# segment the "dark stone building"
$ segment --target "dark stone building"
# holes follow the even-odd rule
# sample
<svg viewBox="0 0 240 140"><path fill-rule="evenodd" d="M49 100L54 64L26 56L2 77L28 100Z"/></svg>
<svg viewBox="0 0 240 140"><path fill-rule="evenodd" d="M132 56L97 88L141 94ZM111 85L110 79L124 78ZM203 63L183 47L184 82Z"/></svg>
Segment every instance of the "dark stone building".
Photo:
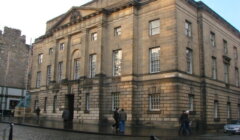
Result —
<svg viewBox="0 0 240 140"><path fill-rule="evenodd" d="M21 31L16 29L5 27L4 32L0 31L0 110L5 110L3 111L9 112L9 110L14 109L15 106L19 101L25 94L25 80L28 61L28 59L29 45L26 44L24 35L21 35Z"/></svg>

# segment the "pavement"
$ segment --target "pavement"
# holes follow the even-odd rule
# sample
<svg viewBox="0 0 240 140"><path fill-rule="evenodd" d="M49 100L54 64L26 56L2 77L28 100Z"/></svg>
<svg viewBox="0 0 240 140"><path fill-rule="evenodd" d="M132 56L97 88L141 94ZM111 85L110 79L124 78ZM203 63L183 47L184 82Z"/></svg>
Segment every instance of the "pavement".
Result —
<svg viewBox="0 0 240 140"><path fill-rule="evenodd" d="M48 133L43 133L46 134L46 138L38 139L41 140L55 140L52 138L50 138L56 131L60 132L60 136L65 132L64 136L70 133L78 134L82 136L84 135L90 137L94 140L99 140L97 139L104 140L116 140L120 139L129 140L149 140L151 135L157 136L160 140L167 140L196 139L203 140L207 139L212 140L217 139L215 140L222 139L227 140L240 139L240 135L236 136L230 137L221 131L217 132L215 131L199 132L195 132L190 136L186 137L182 137L178 136L178 133L176 129L162 129L151 127L136 127L132 126L130 127L126 127L126 130L124 134L117 133L112 129L111 125L97 125L89 124L73 123L72 127L64 128L63 121L55 121L42 119L38 120L29 118L25 119L19 118L12 118L6 117L1 119L2 124L8 128L9 128L9 124L6 124L11 122L15 124L14 126L14 130L19 130L20 132L25 129L30 131L28 137L32 133L42 132L42 131L47 130ZM18 131L14 131L15 136ZM58 135L53 137L59 137L59 133ZM68 140L75 140L72 138ZM35 129L37 131L31 131ZM77 135L76 138L80 138ZM19 138L15 140L20 140ZM1 126L0 129L1 132ZM49 138L51 139L45 139ZM31 140L33 139L28 139Z"/></svg>

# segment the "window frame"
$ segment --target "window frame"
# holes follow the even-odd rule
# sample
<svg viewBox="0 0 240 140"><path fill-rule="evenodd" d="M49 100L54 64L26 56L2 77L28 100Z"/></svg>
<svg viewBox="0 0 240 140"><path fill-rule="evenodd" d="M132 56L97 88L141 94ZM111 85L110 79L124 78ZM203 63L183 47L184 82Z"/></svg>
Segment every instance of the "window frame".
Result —
<svg viewBox="0 0 240 140"><path fill-rule="evenodd" d="M193 53L192 49L188 48L186 50L186 65L187 67L186 72L189 74L193 74Z"/></svg>
<svg viewBox="0 0 240 140"><path fill-rule="evenodd" d="M224 63L224 82L228 84L229 82L229 64L228 63Z"/></svg>
<svg viewBox="0 0 240 140"><path fill-rule="evenodd" d="M161 70L161 65L160 61L161 53L161 48L159 47L152 47L154 48L150 48L149 51L149 67L150 73L159 73ZM155 52L156 54L153 53Z"/></svg>
<svg viewBox="0 0 240 140"><path fill-rule="evenodd" d="M92 34L91 32L91 41L97 41L98 37L98 36L97 32L93 32Z"/></svg>
<svg viewBox="0 0 240 140"><path fill-rule="evenodd" d="M41 71L39 71L37 72L36 83L36 88L40 88L41 86Z"/></svg>
<svg viewBox="0 0 240 140"><path fill-rule="evenodd" d="M95 54L91 54L89 57L89 78L94 78L96 75L97 59L97 55Z"/></svg>
<svg viewBox="0 0 240 140"><path fill-rule="evenodd" d="M190 94L188 95L189 103L188 105L189 111L194 111L194 95L193 94Z"/></svg>
<svg viewBox="0 0 240 140"><path fill-rule="evenodd" d="M238 67L235 67L235 84L238 88L240 86L239 81L239 71Z"/></svg>
<svg viewBox="0 0 240 140"><path fill-rule="evenodd" d="M121 36L122 32L121 26L117 26L119 27L115 27L114 30L114 35L115 37L120 36Z"/></svg>
<svg viewBox="0 0 240 140"><path fill-rule="evenodd" d="M215 48L216 46L216 37L215 33L211 31L210 34L210 42L211 46Z"/></svg>
<svg viewBox="0 0 240 140"><path fill-rule="evenodd" d="M53 53L53 48L49 48L49 55L52 55Z"/></svg>
<svg viewBox="0 0 240 140"><path fill-rule="evenodd" d="M160 28L161 24L160 23L160 19L158 19L160 18L149 21L149 36L152 36L160 34ZM156 22L158 25L156 25L156 27L152 25ZM156 34L155 31L154 30L156 30Z"/></svg>
<svg viewBox="0 0 240 140"><path fill-rule="evenodd" d="M161 109L161 94L159 93L152 93L154 94L149 94L149 98L148 96L149 100L149 111L160 111Z"/></svg>
<svg viewBox="0 0 240 140"><path fill-rule="evenodd" d="M219 103L216 99L214 102L214 117L215 119L219 118Z"/></svg>
<svg viewBox="0 0 240 140"><path fill-rule="evenodd" d="M113 76L121 76L122 68L122 50L120 49L119 50L115 50L114 49L112 58L113 62Z"/></svg>
<svg viewBox="0 0 240 140"><path fill-rule="evenodd" d="M80 77L80 58L76 58L75 60L74 58L73 67L73 80L78 80Z"/></svg>
<svg viewBox="0 0 240 140"><path fill-rule="evenodd" d="M113 112L117 107L118 109L120 106L120 93L118 92L112 92L112 108L111 108Z"/></svg>
<svg viewBox="0 0 240 140"><path fill-rule="evenodd" d="M58 71L56 72L58 72L57 76L59 76L57 78L58 82L62 82L61 81L63 77L62 78L63 74L62 76L63 72L63 61L62 61L58 63Z"/></svg>
<svg viewBox="0 0 240 140"><path fill-rule="evenodd" d="M51 78L51 74L52 68L51 70L51 65L48 65L47 68L47 73L46 73L47 75L46 80L46 84L49 85L52 77Z"/></svg>
<svg viewBox="0 0 240 140"><path fill-rule="evenodd" d="M54 95L53 100L53 113L56 113L57 101L57 95Z"/></svg>
<svg viewBox="0 0 240 140"><path fill-rule="evenodd" d="M38 56L38 64L42 64L43 62L43 53L40 53Z"/></svg>
<svg viewBox="0 0 240 140"><path fill-rule="evenodd" d="M85 111L90 111L90 95L91 94L87 93L85 95Z"/></svg>
<svg viewBox="0 0 240 140"><path fill-rule="evenodd" d="M228 53L228 42L227 41L223 39L223 51L224 55L227 55Z"/></svg>
<svg viewBox="0 0 240 140"><path fill-rule="evenodd" d="M63 51L65 47L65 43L60 43L59 46L59 50L62 51Z"/></svg>
<svg viewBox="0 0 240 140"><path fill-rule="evenodd" d="M216 57L212 57L212 79L216 80L217 78L217 61Z"/></svg>
<svg viewBox="0 0 240 140"><path fill-rule="evenodd" d="M192 23L190 21L186 20L185 21L185 35L190 38L192 37Z"/></svg>

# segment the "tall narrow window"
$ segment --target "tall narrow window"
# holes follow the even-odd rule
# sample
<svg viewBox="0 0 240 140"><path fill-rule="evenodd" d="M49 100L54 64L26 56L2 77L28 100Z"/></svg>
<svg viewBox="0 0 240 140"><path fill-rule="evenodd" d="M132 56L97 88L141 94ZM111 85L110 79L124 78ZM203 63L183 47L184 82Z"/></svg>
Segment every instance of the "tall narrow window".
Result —
<svg viewBox="0 0 240 140"><path fill-rule="evenodd" d="M154 93L156 94L150 94L149 97L149 110L152 111L159 111L160 109L160 94Z"/></svg>
<svg viewBox="0 0 240 140"><path fill-rule="evenodd" d="M187 69L187 73L192 74L193 70L193 61L192 57L193 59L192 54L192 50L187 48L186 51L186 55Z"/></svg>
<svg viewBox="0 0 240 140"><path fill-rule="evenodd" d="M39 54L38 57L38 64L42 64L43 60L43 54Z"/></svg>
<svg viewBox="0 0 240 140"><path fill-rule="evenodd" d="M73 74L74 72L73 78L74 76L74 80L76 80L80 78L80 59L75 59L74 62L74 71Z"/></svg>
<svg viewBox="0 0 240 140"><path fill-rule="evenodd" d="M91 41L96 41L97 39L97 32L93 32L95 33L91 33Z"/></svg>
<svg viewBox="0 0 240 140"><path fill-rule="evenodd" d="M117 51L113 51L113 76L120 76L121 75L121 71L122 57L122 50L115 50Z"/></svg>
<svg viewBox="0 0 240 140"><path fill-rule="evenodd" d="M89 111L90 109L90 97L89 93L86 93L85 100L85 111Z"/></svg>
<svg viewBox="0 0 240 140"><path fill-rule="evenodd" d="M187 37L191 37L192 35L192 27L190 26L192 26L191 23L192 22L186 21L185 22L185 34Z"/></svg>
<svg viewBox="0 0 240 140"><path fill-rule="evenodd" d="M46 112L47 108L47 97L45 97L44 102L44 112Z"/></svg>
<svg viewBox="0 0 240 140"><path fill-rule="evenodd" d="M214 101L214 118L218 118L219 113L218 112L218 101Z"/></svg>
<svg viewBox="0 0 240 140"><path fill-rule="evenodd" d="M89 66L89 77L91 78L95 77L96 71L96 54L92 54L94 55L90 55Z"/></svg>
<svg viewBox="0 0 240 140"><path fill-rule="evenodd" d="M49 51L49 55L52 55L53 53L53 48L50 48Z"/></svg>
<svg viewBox="0 0 240 140"><path fill-rule="evenodd" d="M225 63L224 64L224 81L225 83L229 83L229 64Z"/></svg>
<svg viewBox="0 0 240 140"><path fill-rule="evenodd" d="M60 43L59 50L64 50L65 44L64 43Z"/></svg>
<svg viewBox="0 0 240 140"><path fill-rule="evenodd" d="M56 106L57 100L57 96L55 95L53 99L53 113L56 113Z"/></svg>
<svg viewBox="0 0 240 140"><path fill-rule="evenodd" d="M149 22L149 34L152 35L150 36L155 35L160 33L160 20L158 19L154 20L153 20Z"/></svg>
<svg viewBox="0 0 240 140"><path fill-rule="evenodd" d="M227 104L227 118L230 119L231 117L231 103L229 101Z"/></svg>
<svg viewBox="0 0 240 140"><path fill-rule="evenodd" d="M155 73L160 72L160 47L156 47L158 48L151 48L150 51L150 73Z"/></svg>
<svg viewBox="0 0 240 140"><path fill-rule="evenodd" d="M112 111L116 110L115 109L120 107L119 104L120 106L120 101L119 94L117 91L116 93L112 93Z"/></svg>
<svg viewBox="0 0 240 140"><path fill-rule="evenodd" d="M36 88L40 88L41 84L41 71L40 71L38 72L37 73L36 84Z"/></svg>
<svg viewBox="0 0 240 140"><path fill-rule="evenodd" d="M234 46L233 48L234 54L234 58L237 62L238 56L238 54L237 47Z"/></svg>
<svg viewBox="0 0 240 140"><path fill-rule="evenodd" d="M216 47L215 34L216 33L210 32L210 39L211 45L212 47Z"/></svg>
<svg viewBox="0 0 240 140"><path fill-rule="evenodd" d="M216 57L212 57L212 77L213 79L217 79L217 66Z"/></svg>
<svg viewBox="0 0 240 140"><path fill-rule="evenodd" d="M239 86L239 71L237 67L235 69L235 84L238 88Z"/></svg>
<svg viewBox="0 0 240 140"><path fill-rule="evenodd" d="M48 86L51 80L51 65L48 65L47 68L47 84Z"/></svg>
<svg viewBox="0 0 240 140"><path fill-rule="evenodd" d="M223 40L223 50L225 55L229 54L228 53L227 41L225 40Z"/></svg>
<svg viewBox="0 0 240 140"><path fill-rule="evenodd" d="M59 83L62 79L62 74L63 66L63 62L59 62L58 67L58 81Z"/></svg>
<svg viewBox="0 0 240 140"><path fill-rule="evenodd" d="M238 104L238 118L240 121L240 104Z"/></svg>
<svg viewBox="0 0 240 140"><path fill-rule="evenodd" d="M190 94L188 95L189 101L189 111L194 111L194 95Z"/></svg>
<svg viewBox="0 0 240 140"><path fill-rule="evenodd" d="M121 34L121 26L114 28L114 36L120 36Z"/></svg>

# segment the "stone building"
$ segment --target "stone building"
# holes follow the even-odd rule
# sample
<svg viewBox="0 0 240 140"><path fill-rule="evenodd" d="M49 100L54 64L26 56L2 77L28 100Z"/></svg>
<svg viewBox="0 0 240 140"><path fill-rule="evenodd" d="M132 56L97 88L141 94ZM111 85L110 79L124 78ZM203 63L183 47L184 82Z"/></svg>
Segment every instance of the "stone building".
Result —
<svg viewBox="0 0 240 140"><path fill-rule="evenodd" d="M21 35L21 31L17 29L7 28L9 27L4 27L4 32L0 31L0 112L3 113L8 114L12 108L13 110L19 101L19 100L24 97L26 93L25 88L25 77L28 59L28 55L29 47L30 46L25 43L25 36Z"/></svg>
<svg viewBox="0 0 240 140"><path fill-rule="evenodd" d="M86 123L92 123L111 122L113 110L117 107L124 108L128 115L128 124L163 127L178 127L178 118L183 110L190 110L190 116L194 123L198 122L200 126L205 127L217 126L225 123L229 120L240 118L239 69L240 61L238 56L240 49L240 32L202 2L191 0L93 0L87 4L77 7L73 7L65 13L47 22L46 34L35 40L33 51L33 60L31 86L32 109L39 105L42 109L43 115L50 119L61 119L61 115L64 108L68 108L74 121Z"/></svg>

